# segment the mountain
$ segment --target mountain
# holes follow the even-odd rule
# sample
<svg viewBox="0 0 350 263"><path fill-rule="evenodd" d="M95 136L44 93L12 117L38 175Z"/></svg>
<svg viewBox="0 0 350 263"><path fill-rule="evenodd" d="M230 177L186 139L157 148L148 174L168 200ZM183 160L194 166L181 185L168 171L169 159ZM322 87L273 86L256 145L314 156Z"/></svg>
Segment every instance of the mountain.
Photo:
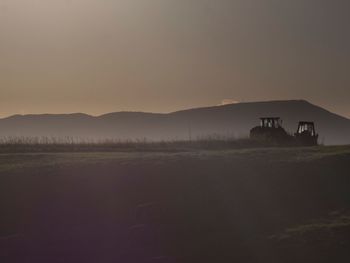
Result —
<svg viewBox="0 0 350 263"><path fill-rule="evenodd" d="M167 140L195 138L211 136L247 137L251 128L259 124L259 117L268 116L278 116L282 118L285 129L291 133L297 130L298 121L315 121L317 131L320 135L320 141L326 144L350 144L350 120L346 118L330 112L320 107L303 100L290 100L288 101L275 101L240 103L221 106L191 109L165 114L134 112L121 112L111 113L96 117L84 114L70 114L16 115L0 120L0 136L24 136L75 137L83 139L90 138L112 138L124 140L129 139Z"/></svg>

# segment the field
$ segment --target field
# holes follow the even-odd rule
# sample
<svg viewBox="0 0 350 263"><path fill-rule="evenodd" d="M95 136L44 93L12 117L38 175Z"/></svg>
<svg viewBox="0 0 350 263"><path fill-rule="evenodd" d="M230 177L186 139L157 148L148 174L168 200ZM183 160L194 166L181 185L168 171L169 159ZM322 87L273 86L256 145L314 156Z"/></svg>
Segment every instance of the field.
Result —
<svg viewBox="0 0 350 263"><path fill-rule="evenodd" d="M117 151L113 149L91 148L62 151L62 149L33 151L28 148L8 148L0 151L0 262L12 263L99 262L143 263L246 262L273 263L350 262L350 146L297 148L219 149L211 146L203 150L199 147L151 148L140 150Z"/></svg>

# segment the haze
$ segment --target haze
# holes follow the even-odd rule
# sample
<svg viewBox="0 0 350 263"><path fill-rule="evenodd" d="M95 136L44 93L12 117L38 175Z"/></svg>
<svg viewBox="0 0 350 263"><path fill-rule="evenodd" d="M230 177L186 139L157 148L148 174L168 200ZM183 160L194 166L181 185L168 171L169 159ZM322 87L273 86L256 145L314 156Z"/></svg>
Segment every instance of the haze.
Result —
<svg viewBox="0 0 350 263"><path fill-rule="evenodd" d="M83 112L96 115L108 112L124 110L162 112L207 105L215 105L232 101L250 101L303 98L350 118L350 83L349 64L350 58L349 1L343 0L185 0L0 0L0 117L14 114Z"/></svg>

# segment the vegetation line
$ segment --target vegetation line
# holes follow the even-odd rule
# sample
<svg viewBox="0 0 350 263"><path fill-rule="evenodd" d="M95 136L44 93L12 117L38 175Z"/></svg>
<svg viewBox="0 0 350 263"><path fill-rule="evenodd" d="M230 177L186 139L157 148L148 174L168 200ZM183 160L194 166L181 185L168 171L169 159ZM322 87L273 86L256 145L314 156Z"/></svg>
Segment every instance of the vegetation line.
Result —
<svg viewBox="0 0 350 263"><path fill-rule="evenodd" d="M146 139L132 140L106 139L85 139L69 137L64 137L60 138L56 137L4 137L0 138L0 152L68 152L91 151L176 151L199 150L216 150L270 147L278 147L283 145L274 144L270 142L250 139L246 138L238 138L214 136L209 136L207 137L199 138L188 140L175 140L151 141Z"/></svg>

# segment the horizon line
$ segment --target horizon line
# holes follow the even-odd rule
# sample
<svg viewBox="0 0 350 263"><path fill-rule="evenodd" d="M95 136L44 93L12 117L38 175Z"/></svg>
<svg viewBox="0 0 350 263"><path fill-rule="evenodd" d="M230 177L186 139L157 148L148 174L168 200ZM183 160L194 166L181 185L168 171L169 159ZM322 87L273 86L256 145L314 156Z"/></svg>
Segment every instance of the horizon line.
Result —
<svg viewBox="0 0 350 263"><path fill-rule="evenodd" d="M194 107L190 108L186 108L173 111L165 112L142 111L136 110L127 110L113 111L107 112L100 114L96 114L96 115L83 112L79 112L57 113L47 113L49 112L39 113L13 114L1 117L0 116L0 120L8 119L14 117L41 116L46 115L55 116L62 115L60 116L78 115L82 115L94 118L102 117L110 114L121 113L132 113L145 114L166 115L181 112L193 110L203 109L216 108L229 107L235 105L245 104L260 103L286 102L305 102L328 111L332 113L340 116L350 120L350 118L341 114L333 112L327 109L322 106L315 104L305 99L282 99L280 100L270 100L248 101L242 101L234 102L220 105L211 105Z"/></svg>

